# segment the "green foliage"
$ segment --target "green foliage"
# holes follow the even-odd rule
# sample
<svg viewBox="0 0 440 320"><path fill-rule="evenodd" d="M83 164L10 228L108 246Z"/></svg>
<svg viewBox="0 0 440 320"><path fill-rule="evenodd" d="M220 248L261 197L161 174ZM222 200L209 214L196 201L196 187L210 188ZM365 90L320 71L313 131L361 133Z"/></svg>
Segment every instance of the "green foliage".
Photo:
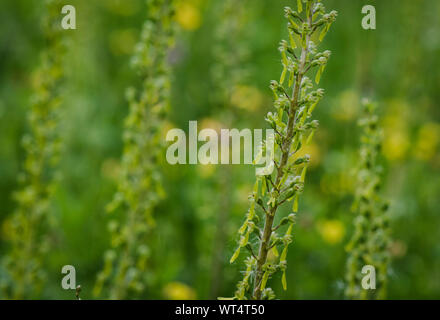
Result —
<svg viewBox="0 0 440 320"><path fill-rule="evenodd" d="M29 132L23 136L22 143L26 153L22 172L19 176L20 189L13 194L18 206L7 223L8 227L7 238L10 244L9 253L4 259L5 267L9 276L8 281L2 284L5 296L15 299L34 298L40 294L46 274L43 268L43 259L50 247L48 235L51 220L50 211L51 201L55 190L57 179L56 166L58 162L62 143L59 130L60 116L60 108L62 104L62 85L64 77L63 59L65 55L66 47L65 39L63 39L59 16L61 5L58 1L50 0L45 2L46 12L43 16L44 39L47 44L47 48L42 54L40 67L36 71L34 77L34 93L28 115Z"/></svg>
<svg viewBox="0 0 440 320"><path fill-rule="evenodd" d="M297 12L286 6L285 15L288 21L289 41L282 41L279 49L281 53L283 69L280 80L270 82L275 99L275 112L268 112L266 120L275 131L275 151L273 165L275 169L272 174L258 176L250 199L251 203L244 223L239 231L240 237L239 245L231 259L231 263L235 261L242 249L247 249L251 255L245 260L246 268L243 279L238 283L235 299L271 299L275 297L273 289L266 287L268 279L277 271L281 271L283 289L287 287L286 275L288 246L292 241L292 231L298 209L298 202L304 186L306 172L310 159L309 155L298 157L301 148L308 144L318 126L318 120L312 120L312 113L324 93L322 89L313 90L313 83L307 75L317 68L315 80L317 84L330 56L330 51L318 52L315 43L322 41L331 24L335 21L337 15L336 10L326 14L324 6L320 1L310 0L303 1L299 0ZM292 201L292 213L280 220L279 225L274 227L274 220L278 210L282 205ZM274 259L267 259L270 251ZM304 14L300 15L303 10L302 2L305 6ZM277 249L281 248L281 255Z"/></svg>
<svg viewBox="0 0 440 320"><path fill-rule="evenodd" d="M221 108L221 116L222 124L228 127L234 127L234 123L240 118L231 102L232 96L238 85L242 84L248 75L248 68L246 64L249 54L242 40L243 34L247 31L244 25L248 1L224 0L216 5L214 9L218 22L214 28L212 54L214 62L211 68L211 76L215 89L212 101L213 105ZM225 249L226 241L230 235L227 225L234 203L234 199L228 191L232 186L232 167L223 165L217 172L216 179L218 183L219 194L216 224L213 245L209 250L212 255L210 296L214 298L218 296L224 277Z"/></svg>
<svg viewBox="0 0 440 320"><path fill-rule="evenodd" d="M105 293L110 299L121 299L140 294L145 290L145 284L150 281L152 271L148 269L148 259L151 253L148 243L148 236L155 225L153 211L165 194L162 186L160 160L164 149L161 129L169 109L170 83L170 67L168 61L168 53L174 42L174 0L148 0L147 4L148 8L148 17L143 28L140 42L136 46L136 51L132 62L142 81L141 89L128 88L127 97L130 107L129 115L126 119L123 137L124 145L122 160L122 171L117 193L107 208L110 213L121 207L124 209L123 223L113 219L109 224L111 235L111 249L105 253L104 269L100 273L93 293L98 296L106 284L110 285Z"/></svg>
<svg viewBox="0 0 440 320"><path fill-rule="evenodd" d="M357 185L353 211L358 214L354 221L355 231L351 240L347 246L349 256L347 262L347 272L346 276L347 286L345 293L347 298L354 299L384 299L386 295L386 287L387 273L390 256L389 249L390 241L389 236L390 230L389 226L388 203L381 198L379 194L382 184L381 178L382 168L378 163L380 154L383 134L378 125L378 117L376 113L377 106L373 102L364 101L364 116L359 123L365 130L361 139L360 160L357 178ZM376 270L376 290L363 290L361 284L363 275L361 271L364 265L372 265Z"/></svg>

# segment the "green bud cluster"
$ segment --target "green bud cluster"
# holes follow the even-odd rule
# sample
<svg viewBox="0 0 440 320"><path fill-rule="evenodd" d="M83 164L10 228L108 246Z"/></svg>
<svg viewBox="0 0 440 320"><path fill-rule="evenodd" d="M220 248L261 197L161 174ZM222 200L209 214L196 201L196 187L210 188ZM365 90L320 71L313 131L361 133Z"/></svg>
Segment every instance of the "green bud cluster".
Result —
<svg viewBox="0 0 440 320"><path fill-rule="evenodd" d="M63 37L59 17L61 10L61 4L54 0L46 0L45 5L46 12L43 16L43 26L46 48L43 52L40 67L35 71L34 92L31 106L27 113L28 117L28 128L29 132L24 135L22 142L25 152L24 168L19 176L19 190L15 192L14 197L17 203L17 208L8 221L8 232L5 236L10 245L8 254L3 259L7 273L6 281L0 284L6 297L14 299L27 299L37 297L42 288L46 274L43 268L43 259L49 248L49 242L47 236L47 231L50 227L50 205L58 177L56 169L62 144L59 127L62 101L62 94L64 75L63 61L66 51L66 41Z"/></svg>
<svg viewBox="0 0 440 320"><path fill-rule="evenodd" d="M348 299L384 299L386 295L386 286L387 270L390 258L388 249L389 245L389 218L387 214L389 204L378 195L381 188L381 167L378 163L378 158L381 150L382 132L378 125L378 117L375 113L377 105L368 101L364 101L364 116L359 123L365 129L361 138L360 161L357 179L357 185L353 210L357 215L354 221L355 230L351 240L347 246L348 255L346 279L347 285L345 293ZM362 269L366 264L374 267L376 271L376 290L366 290L362 288Z"/></svg>
<svg viewBox="0 0 440 320"><path fill-rule="evenodd" d="M285 290L287 286L286 274L288 245L292 242L292 233L300 195L303 191L307 167L310 160L309 156L299 157L298 154L304 146L310 142L318 125L318 120L312 120L312 113L325 92L321 89L314 90L314 84L307 75L314 72L316 85L318 84L330 56L330 51L318 52L316 44L322 41L337 15L335 11L327 14L323 5L319 0L298 0L298 10L285 7L285 16L288 21L288 28L289 41L281 41L279 48L283 70L279 81L271 81L270 87L273 93L275 110L267 114L266 120L275 132L274 171L270 174L257 176L245 221L239 231L239 244L230 261L234 262L243 250L249 253L245 261L246 269L242 280L238 284L234 299L273 299L275 295L272 289L268 288L268 281L277 270L282 272L281 281ZM273 226L277 211L283 204L291 202L291 215L279 219L279 225ZM269 251L274 259L268 257Z"/></svg>
<svg viewBox="0 0 440 320"><path fill-rule="evenodd" d="M147 246L148 236L155 225L153 214L155 207L165 196L161 180L160 157L164 149L161 130L169 109L171 72L168 60L168 53L174 42L175 24L174 20L175 8L174 0L147 0L148 17L143 27L140 41L136 47L132 62L134 68L138 73L142 83L139 89L130 88L126 91L129 104L129 113L126 119L123 136L124 146L122 158L122 172L117 191L112 202L106 207L110 213L122 207L124 213L122 221L113 220L108 224L111 235L111 248L105 254L104 268L98 275L98 279L94 289L94 295L99 296L104 286L108 286L108 296L112 299L119 299L141 295L150 276L147 262L152 250Z"/></svg>

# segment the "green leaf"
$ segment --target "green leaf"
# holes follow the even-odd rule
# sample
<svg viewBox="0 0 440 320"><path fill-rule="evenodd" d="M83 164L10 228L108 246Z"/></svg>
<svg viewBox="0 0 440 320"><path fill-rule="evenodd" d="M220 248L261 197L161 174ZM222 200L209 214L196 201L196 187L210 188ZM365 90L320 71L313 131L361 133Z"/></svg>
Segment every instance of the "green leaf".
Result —
<svg viewBox="0 0 440 320"><path fill-rule="evenodd" d="M289 21L294 28L298 30L299 30L299 26L296 24L292 18L289 18Z"/></svg>
<svg viewBox="0 0 440 320"><path fill-rule="evenodd" d="M292 49L298 48L297 47L296 43L292 34L293 33L289 31L289 38Z"/></svg>
<svg viewBox="0 0 440 320"><path fill-rule="evenodd" d="M255 203L253 200L250 206L248 217L249 220L252 220L254 216L255 212Z"/></svg>
<svg viewBox="0 0 440 320"><path fill-rule="evenodd" d="M293 228L293 224L290 224L286 232L286 235L291 235L292 230Z"/></svg>
<svg viewBox="0 0 440 320"><path fill-rule="evenodd" d="M289 86L290 88L293 84L294 76L294 72L290 72L289 79L288 87Z"/></svg>
<svg viewBox="0 0 440 320"><path fill-rule="evenodd" d="M276 246L275 245L272 249L272 252L275 257L278 257L279 255L279 253Z"/></svg>
<svg viewBox="0 0 440 320"><path fill-rule="evenodd" d="M308 114L310 116L316 107L319 101L318 99L314 104L309 107Z"/></svg>
<svg viewBox="0 0 440 320"><path fill-rule="evenodd" d="M303 9L302 2L302 0L297 0L297 2L298 12L301 13Z"/></svg>
<svg viewBox="0 0 440 320"><path fill-rule="evenodd" d="M240 233L238 234L243 234L245 231L247 227L248 218L247 220L246 218L246 220L240 228L238 232Z"/></svg>
<svg viewBox="0 0 440 320"><path fill-rule="evenodd" d="M267 281L269 276L269 272L267 271L265 271L261 284L260 291L263 291L265 289Z"/></svg>
<svg viewBox="0 0 440 320"><path fill-rule="evenodd" d="M284 269L282 276L282 285L285 292L287 289L287 287L286 274Z"/></svg>
<svg viewBox="0 0 440 320"><path fill-rule="evenodd" d="M322 30L319 36L319 40L322 41L326 35L330 28L330 24L327 24Z"/></svg>
<svg viewBox="0 0 440 320"><path fill-rule="evenodd" d="M281 86L284 82L287 70L287 69L288 68L284 67L282 72L281 74L280 81Z"/></svg>
<svg viewBox="0 0 440 320"><path fill-rule="evenodd" d="M307 169L307 165L305 165L302 170L301 176L300 178L300 182L304 182L303 183L305 182L305 178Z"/></svg>
<svg viewBox="0 0 440 320"><path fill-rule="evenodd" d="M281 185L282 187L286 181L288 177L288 174L284 173L282 178L278 186L277 185L278 189Z"/></svg>
<svg viewBox="0 0 440 320"><path fill-rule="evenodd" d="M294 213L298 212L298 196L299 198L298 194L296 194L294 199L293 204L292 210Z"/></svg>
<svg viewBox="0 0 440 320"><path fill-rule="evenodd" d="M278 115L277 122L276 122L278 126L282 126L284 123L282 122L283 118L283 113L284 111L281 107L278 112Z"/></svg>
<svg viewBox="0 0 440 320"><path fill-rule="evenodd" d="M319 84L321 77L322 73L324 70L325 66L324 65L319 68L317 73L315 79L316 84Z"/></svg>
<svg viewBox="0 0 440 320"><path fill-rule="evenodd" d="M305 120L307 119L308 113L305 106L304 108L303 106L302 114L300 122L301 125L304 124Z"/></svg>
<svg viewBox="0 0 440 320"><path fill-rule="evenodd" d="M280 262L283 261L287 260L286 259L287 253L287 246L285 246L281 254L280 258Z"/></svg>
<svg viewBox="0 0 440 320"><path fill-rule="evenodd" d="M287 65L288 63L287 57L285 52L283 49L282 54L282 60L284 65Z"/></svg>
<svg viewBox="0 0 440 320"><path fill-rule="evenodd" d="M253 192L255 194L259 193L258 192L259 183L259 179L256 179L256 181L254 185Z"/></svg>
<svg viewBox="0 0 440 320"><path fill-rule="evenodd" d="M315 131L316 130L312 130L308 137L306 141L306 145L310 144L311 140L312 141Z"/></svg>
<svg viewBox="0 0 440 320"><path fill-rule="evenodd" d="M248 232L244 235L246 236L242 236L240 240L240 247L244 247L248 244L249 236L250 233Z"/></svg>
<svg viewBox="0 0 440 320"><path fill-rule="evenodd" d="M230 263L232 263L236 260L239 255L240 251L240 247L238 247L234 253L230 260Z"/></svg>

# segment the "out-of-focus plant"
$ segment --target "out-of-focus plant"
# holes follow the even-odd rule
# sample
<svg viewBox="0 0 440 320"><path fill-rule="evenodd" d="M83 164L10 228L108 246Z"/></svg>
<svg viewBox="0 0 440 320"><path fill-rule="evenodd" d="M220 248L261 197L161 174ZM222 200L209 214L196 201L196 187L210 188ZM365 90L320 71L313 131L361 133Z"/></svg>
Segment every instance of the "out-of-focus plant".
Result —
<svg viewBox="0 0 440 320"><path fill-rule="evenodd" d="M123 221L120 223L113 219L109 224L111 235L111 248L105 254L104 269L98 274L98 278L94 291L94 295L100 295L104 286L108 286L107 296L113 299L122 299L133 295L138 295L143 292L151 274L148 269L148 260L150 253L147 238L155 224L153 214L154 209L165 194L161 183L160 158L163 153L163 143L161 137L161 132L169 107L171 69L168 62L169 49L173 46L175 26L174 18L175 10L174 0L147 0L148 16L142 31L141 39L137 46L132 62L142 81L141 89L128 88L127 97L130 107L129 114L125 120L125 127L123 136L124 146L122 161L122 171L117 193L107 209L110 213L120 208L123 213Z"/></svg>
<svg viewBox="0 0 440 320"><path fill-rule="evenodd" d="M288 21L289 41L282 41L279 49L281 53L283 69L279 82L273 80L270 87L273 91L275 99L275 112L268 112L266 120L275 131L275 147L272 173L258 176L250 200L250 207L243 225L239 230L240 237L239 246L231 258L231 263L235 261L244 247L249 251L250 255L246 260L246 267L243 278L238 284L234 299L273 299L275 295L272 289L267 287L267 281L278 270L282 272L282 285L286 290L287 248L292 239L292 230L298 208L299 197L303 190L307 167L310 160L309 155L298 157L301 148L310 142L318 125L318 120L312 120L312 113L324 93L323 89L314 90L312 80L306 75L317 69L314 81L318 84L330 56L330 51L318 52L315 44L322 41L337 16L336 10L326 14L324 6L319 0L297 0L298 10L294 11L290 7L285 7L285 15ZM278 225L274 226L275 217L280 208L288 202L292 202L292 213L280 219ZM277 259L268 259L269 251ZM277 249L281 248L281 255Z"/></svg>
<svg viewBox="0 0 440 320"><path fill-rule="evenodd" d="M238 3L232 0L226 0L219 3L216 9L218 19L213 36L214 38L212 50L214 61L211 70L211 75L216 89L214 93L214 103L219 105L226 109L231 108L231 103L233 92L235 87L243 83L248 74L247 70L246 61L249 55L248 49L240 42L246 30L245 26L245 22L247 11L245 7L247 1Z"/></svg>
<svg viewBox="0 0 440 320"><path fill-rule="evenodd" d="M386 288L387 270L390 258L389 250L389 218L387 214L388 203L381 198L379 194L381 186L381 177L382 167L378 164L382 141L382 132L378 125L378 117L376 113L377 105L366 100L363 102L365 116L360 120L360 125L365 129L361 139L360 158L355 199L352 210L358 214L354 222L355 230L351 240L347 246L348 254L346 280L347 280L346 297L350 299L384 299L386 295ZM376 290L362 289L362 269L366 264L374 267L376 271Z"/></svg>
<svg viewBox="0 0 440 320"><path fill-rule="evenodd" d="M243 83L248 73L246 62L248 55L248 51L242 40L243 35L246 30L244 25L247 11L246 8L247 1L224 0L218 3L215 10L218 21L214 30L214 38L212 50L213 57L215 61L211 69L211 76L214 83L215 89L213 93L213 104L221 109L222 122L229 127L233 127L233 122L237 120L238 116L233 107L232 103L233 101L232 96L239 85ZM217 220L212 250L211 279L210 296L214 297L218 296L223 276L223 267L225 251L225 242L228 236L227 229L228 220L228 215L233 205L233 198L228 191L232 188L232 168L228 165L220 167L217 176L219 192Z"/></svg>
<svg viewBox="0 0 440 320"><path fill-rule="evenodd" d="M61 143L59 126L60 120L60 107L62 103L62 94L64 75L63 61L66 51L66 41L63 37L60 21L61 2L53 0L45 1L46 11L43 15L43 28L46 47L42 54L41 63L34 76L34 92L31 107L27 113L28 117L29 132L25 134L22 141L25 152L24 168L19 176L20 189L14 193L14 197L18 206L7 223L7 232L6 237L10 243L9 252L3 261L8 274L8 283L2 284L6 296L14 299L35 298L40 293L46 276L43 267L44 257L49 248L47 232L50 227L50 205L57 181L57 174L56 167L60 153Z"/></svg>

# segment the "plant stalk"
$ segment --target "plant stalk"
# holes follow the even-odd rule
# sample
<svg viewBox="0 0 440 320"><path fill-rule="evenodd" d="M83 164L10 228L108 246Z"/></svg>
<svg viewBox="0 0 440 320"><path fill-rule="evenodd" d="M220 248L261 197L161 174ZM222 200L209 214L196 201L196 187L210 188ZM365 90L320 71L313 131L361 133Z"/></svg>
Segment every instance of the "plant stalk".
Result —
<svg viewBox="0 0 440 320"><path fill-rule="evenodd" d="M295 78L293 89L293 96L290 103L288 123L287 128L287 134L283 141L282 158L279 166L277 170L277 177L275 182L275 186L278 186L283 175L289 157L290 149L294 135L294 129L296 121L295 117L298 105L299 92L305 72L306 59L308 54L310 38L310 33L306 37L306 43L305 48L302 48L298 72ZM253 293L253 299L260 300L261 298L261 287L263 275L263 268L267 260L267 255L269 250L270 238L272 233L273 223L279 204L275 203L265 215L265 221L262 238L260 244L257 262ZM312 21L312 15L310 12L308 19L311 26Z"/></svg>

